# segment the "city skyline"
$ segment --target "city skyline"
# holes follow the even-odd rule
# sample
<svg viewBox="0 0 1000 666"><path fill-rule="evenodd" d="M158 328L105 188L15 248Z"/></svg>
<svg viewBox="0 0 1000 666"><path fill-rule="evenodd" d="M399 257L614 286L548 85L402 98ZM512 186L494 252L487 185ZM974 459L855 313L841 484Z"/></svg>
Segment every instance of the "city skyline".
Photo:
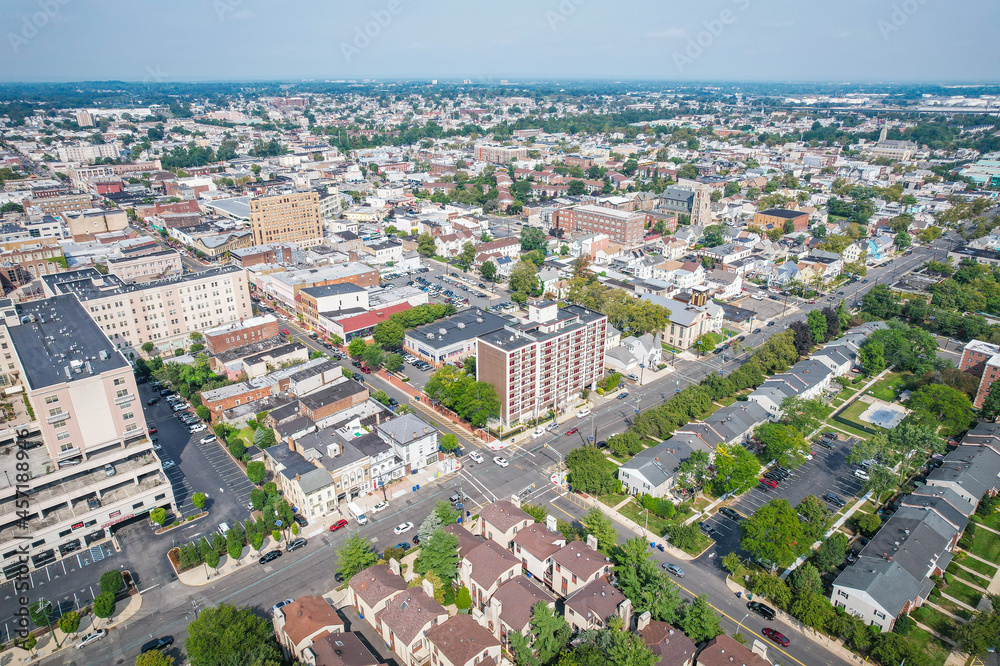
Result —
<svg viewBox="0 0 1000 666"><path fill-rule="evenodd" d="M180 8L147 1L93 3L77 0L15 0L0 7L0 23L8 51L0 81L39 82L114 80L149 82L329 79L425 79L486 81L563 80L926 82L991 82L999 79L1000 46L991 33L1000 16L1000 6L978 6L979 20L969 21L965 12L923 0L873 3L851 0L833 6L778 0L765 8L750 0L728 0L677 7L655 6L633 0L612 5L574 0L541 3L515 2L477 7L473 13L454 1L416 8L401 0L337 7L306 1L293 13L275 11L272 6L250 0L221 0Z"/></svg>

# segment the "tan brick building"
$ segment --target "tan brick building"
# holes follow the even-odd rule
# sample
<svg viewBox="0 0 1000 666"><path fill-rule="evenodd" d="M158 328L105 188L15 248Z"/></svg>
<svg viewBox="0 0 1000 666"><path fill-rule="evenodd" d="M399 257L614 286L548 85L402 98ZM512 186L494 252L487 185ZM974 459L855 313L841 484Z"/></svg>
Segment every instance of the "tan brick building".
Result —
<svg viewBox="0 0 1000 666"><path fill-rule="evenodd" d="M320 243L323 237L322 223L319 211L319 200L317 192L301 192L254 198L249 201L251 225L254 245L281 242L295 242L305 245L312 245Z"/></svg>

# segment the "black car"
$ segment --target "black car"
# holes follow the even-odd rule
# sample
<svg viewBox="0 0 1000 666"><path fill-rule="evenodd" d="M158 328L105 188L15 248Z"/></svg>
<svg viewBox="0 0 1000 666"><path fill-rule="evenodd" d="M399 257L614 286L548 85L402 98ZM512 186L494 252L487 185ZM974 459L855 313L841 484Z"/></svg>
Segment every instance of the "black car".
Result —
<svg viewBox="0 0 1000 666"><path fill-rule="evenodd" d="M355 381L359 382L363 382L364 381L362 376L358 373L352 373L352 379Z"/></svg>
<svg viewBox="0 0 1000 666"><path fill-rule="evenodd" d="M774 620L776 615L774 610L768 606L759 602L751 601L747 603L748 610L757 614L767 620Z"/></svg>
<svg viewBox="0 0 1000 666"><path fill-rule="evenodd" d="M164 397L175 394L172 390L168 388L163 389L159 391L160 396Z"/></svg>
<svg viewBox="0 0 1000 666"><path fill-rule="evenodd" d="M781 476L773 472L769 471L764 474L763 477L771 480L777 483L779 483L784 480Z"/></svg>
<svg viewBox="0 0 1000 666"><path fill-rule="evenodd" d="M821 446L830 450L836 449L832 442L826 439L820 439L817 443Z"/></svg>
<svg viewBox="0 0 1000 666"><path fill-rule="evenodd" d="M334 578L336 582L340 583L344 582L344 578L342 574L339 572L334 573Z"/></svg>
<svg viewBox="0 0 1000 666"><path fill-rule="evenodd" d="M839 508L843 508L846 504L844 500L835 494L831 493L827 493L822 498L827 502Z"/></svg>
<svg viewBox="0 0 1000 666"><path fill-rule="evenodd" d="M286 547L286 552L292 552L303 547L307 545L306 539L302 538L297 538L290 542Z"/></svg>
<svg viewBox="0 0 1000 666"><path fill-rule="evenodd" d="M298 514L294 514L293 519L299 527L304 527L308 525L307 520L302 516Z"/></svg>
<svg viewBox="0 0 1000 666"><path fill-rule="evenodd" d="M729 507L722 507L719 511L721 514L733 520L738 521L743 520L743 516L733 509Z"/></svg>
<svg viewBox="0 0 1000 666"><path fill-rule="evenodd" d="M706 522L699 522L698 525L701 531L706 535L711 536L716 533L716 530L710 525Z"/></svg>
<svg viewBox="0 0 1000 666"><path fill-rule="evenodd" d="M146 642L141 648L141 653L144 654L153 650L161 650L170 646L173 644L174 640L172 636L165 636Z"/></svg>
<svg viewBox="0 0 1000 666"><path fill-rule="evenodd" d="M770 492L771 488L765 484L763 483L758 483L757 488L759 490L766 493L766 492Z"/></svg>
<svg viewBox="0 0 1000 666"><path fill-rule="evenodd" d="M41 446L44 444L40 441L36 440L27 440L18 442L18 448L24 451L30 450Z"/></svg>
<svg viewBox="0 0 1000 666"><path fill-rule="evenodd" d="M157 397L152 397L152 398L147 399L146 404L150 406L154 405L160 402L161 398Z"/></svg>
<svg viewBox="0 0 1000 666"><path fill-rule="evenodd" d="M278 550L274 550L267 553L260 557L259 562L261 565L267 564L274 560L278 558L282 555L282 551Z"/></svg>

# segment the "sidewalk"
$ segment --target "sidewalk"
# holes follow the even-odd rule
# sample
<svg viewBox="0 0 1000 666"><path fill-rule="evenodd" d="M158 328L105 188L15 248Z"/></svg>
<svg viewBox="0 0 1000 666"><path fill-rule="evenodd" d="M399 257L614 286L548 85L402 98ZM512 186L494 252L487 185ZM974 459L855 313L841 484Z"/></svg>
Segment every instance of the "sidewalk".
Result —
<svg viewBox="0 0 1000 666"><path fill-rule="evenodd" d="M5 665L33 663L54 655L66 649L75 650L79 639L88 633L96 629L106 629L110 633L117 626L129 620L139 612L142 604L142 595L137 593L130 596L127 604L118 603L115 614L111 618L105 619L96 618L92 613L81 617L79 630L70 635L66 635L57 627L53 625L53 631L58 642L57 646L52 634L47 633L37 638L37 643L33 651L29 651L13 646L9 651L10 657L3 660Z"/></svg>

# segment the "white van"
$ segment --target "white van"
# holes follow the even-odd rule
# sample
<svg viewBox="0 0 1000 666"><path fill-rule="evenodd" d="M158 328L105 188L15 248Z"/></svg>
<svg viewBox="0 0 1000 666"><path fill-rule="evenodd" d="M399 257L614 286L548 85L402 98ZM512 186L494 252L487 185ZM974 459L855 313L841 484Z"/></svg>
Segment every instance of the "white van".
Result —
<svg viewBox="0 0 1000 666"><path fill-rule="evenodd" d="M348 509L354 517L358 525L365 525L368 521L367 517L361 508L357 504L353 502L348 502Z"/></svg>
<svg viewBox="0 0 1000 666"><path fill-rule="evenodd" d="M230 527L227 523L223 522L219 524L217 530L220 535L225 536L230 529Z"/></svg>

